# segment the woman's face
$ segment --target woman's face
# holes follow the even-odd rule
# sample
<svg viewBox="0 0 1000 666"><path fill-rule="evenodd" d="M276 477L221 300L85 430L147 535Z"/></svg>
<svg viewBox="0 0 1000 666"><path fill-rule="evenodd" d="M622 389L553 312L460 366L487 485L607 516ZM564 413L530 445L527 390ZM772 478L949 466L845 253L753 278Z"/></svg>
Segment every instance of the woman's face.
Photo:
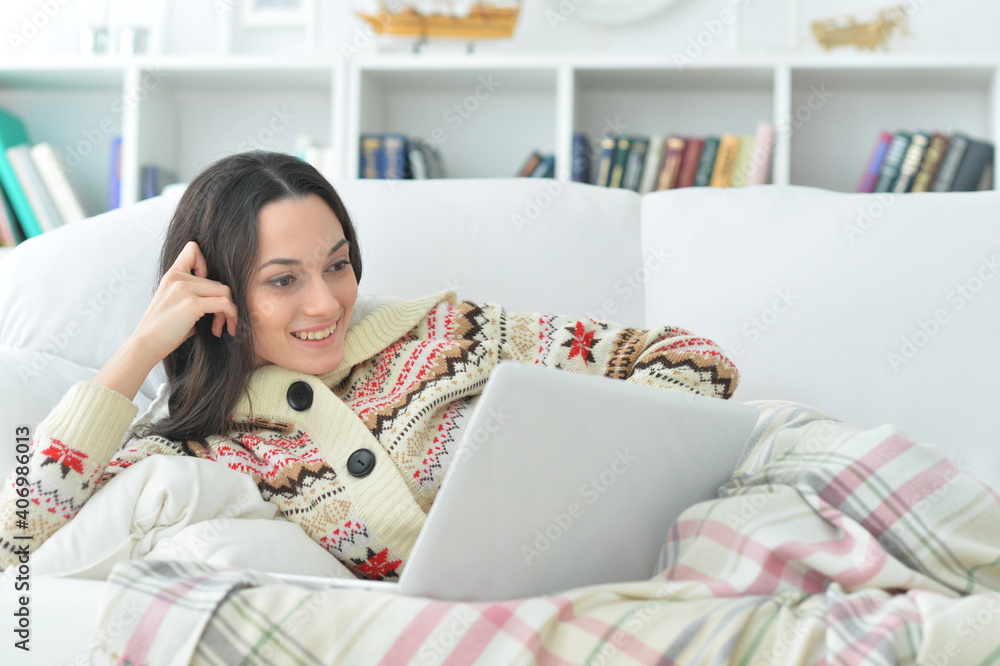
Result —
<svg viewBox="0 0 1000 666"><path fill-rule="evenodd" d="M337 368L343 359L345 334L358 293L358 286L349 258L349 245L344 236L342 225L325 201L314 193L305 198L275 201L263 207L258 214L258 236L259 254L248 292L248 305L256 357L255 368L269 363L308 374L319 375Z"/></svg>

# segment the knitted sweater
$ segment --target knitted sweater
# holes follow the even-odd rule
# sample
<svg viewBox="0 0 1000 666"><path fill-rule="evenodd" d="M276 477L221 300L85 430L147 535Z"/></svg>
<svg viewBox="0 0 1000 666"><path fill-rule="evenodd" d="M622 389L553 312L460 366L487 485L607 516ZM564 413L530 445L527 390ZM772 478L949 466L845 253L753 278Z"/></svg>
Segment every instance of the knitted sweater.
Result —
<svg viewBox="0 0 1000 666"><path fill-rule="evenodd" d="M336 370L317 377L270 364L255 370L226 432L195 441L174 442L155 436L121 443L138 410L135 404L116 392L88 381L75 384L36 429L32 441L27 488L14 485L14 473L0 492L0 567L14 564L29 543L32 550L73 518L91 495L121 471L153 454L186 455L209 459L251 476L264 497L360 578L398 579L451 461L461 433L492 370L500 360L516 360L721 398L730 398L739 380L736 368L713 342L672 326L643 330L590 319L578 320L556 315L510 312L497 305L460 301L452 290L415 300L385 299L373 306L356 308L354 320L345 336L344 360ZM368 449L366 474L359 475L355 451ZM17 509L18 490L29 500L28 509Z"/></svg>

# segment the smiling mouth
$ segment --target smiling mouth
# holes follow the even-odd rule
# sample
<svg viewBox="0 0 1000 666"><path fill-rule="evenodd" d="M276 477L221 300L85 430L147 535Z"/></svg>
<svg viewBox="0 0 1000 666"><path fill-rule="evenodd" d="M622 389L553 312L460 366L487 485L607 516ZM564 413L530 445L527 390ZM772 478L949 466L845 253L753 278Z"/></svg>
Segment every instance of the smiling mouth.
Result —
<svg viewBox="0 0 1000 666"><path fill-rule="evenodd" d="M302 340L321 340L326 338L336 332L337 324L335 323L327 328L319 331L303 332L292 332L291 335Z"/></svg>

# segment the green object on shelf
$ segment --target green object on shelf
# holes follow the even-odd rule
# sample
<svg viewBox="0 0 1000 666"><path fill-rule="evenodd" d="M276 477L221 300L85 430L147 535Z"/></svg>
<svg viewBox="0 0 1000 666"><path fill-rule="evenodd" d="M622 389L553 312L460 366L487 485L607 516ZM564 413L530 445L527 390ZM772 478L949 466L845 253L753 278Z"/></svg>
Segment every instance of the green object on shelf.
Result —
<svg viewBox="0 0 1000 666"><path fill-rule="evenodd" d="M7 156L6 149L19 145L29 143L27 133L20 119L0 108L0 182L15 214L18 222L26 238L30 238L41 234L42 230L28 200L25 192Z"/></svg>

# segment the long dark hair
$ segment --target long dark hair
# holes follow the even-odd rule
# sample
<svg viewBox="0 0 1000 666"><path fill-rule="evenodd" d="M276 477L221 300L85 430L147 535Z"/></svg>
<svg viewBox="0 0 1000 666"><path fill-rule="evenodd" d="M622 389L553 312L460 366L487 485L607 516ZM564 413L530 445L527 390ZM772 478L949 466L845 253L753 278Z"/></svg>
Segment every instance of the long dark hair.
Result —
<svg viewBox="0 0 1000 666"><path fill-rule="evenodd" d="M208 266L208 278L228 285L238 312L237 334L234 338L225 333L218 339L211 331L212 313L196 322L196 333L163 359L170 390L168 417L133 432L138 437L159 436L175 441L198 439L227 431L227 422L249 382L255 357L247 299L248 289L258 255L257 221L260 210L269 203L291 198L296 200L314 194L326 202L339 220L349 245L350 261L359 283L362 275L362 264L357 237L351 218L335 189L314 167L295 157L280 153L256 151L232 155L215 162L193 179L182 196L167 231L161 255L160 276L164 276L188 241L196 241Z"/></svg>

